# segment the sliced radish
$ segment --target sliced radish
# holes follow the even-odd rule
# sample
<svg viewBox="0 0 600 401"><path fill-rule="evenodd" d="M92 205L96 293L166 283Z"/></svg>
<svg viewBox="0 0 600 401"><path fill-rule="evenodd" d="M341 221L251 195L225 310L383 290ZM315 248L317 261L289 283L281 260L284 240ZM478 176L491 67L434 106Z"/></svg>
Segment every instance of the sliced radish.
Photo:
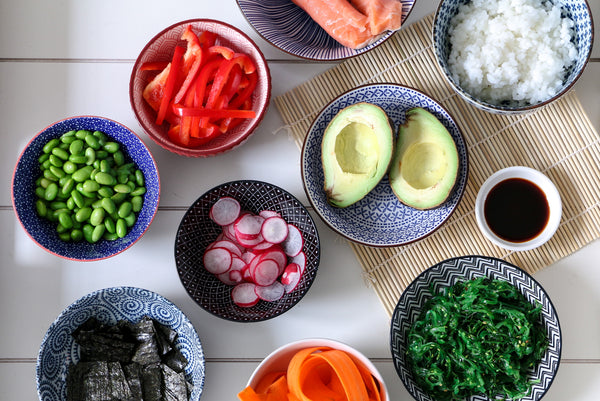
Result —
<svg viewBox="0 0 600 401"><path fill-rule="evenodd" d="M272 302L276 301L282 298L285 293L285 288L283 284L276 280L275 282L268 286L256 286L255 291L259 298L265 301Z"/></svg>
<svg viewBox="0 0 600 401"><path fill-rule="evenodd" d="M231 266L232 262L232 253L228 249L222 248L211 248L204 253L203 257L203 261L205 269L211 273L217 275L225 272L229 270Z"/></svg>
<svg viewBox="0 0 600 401"><path fill-rule="evenodd" d="M242 253L242 247L240 247L237 243L232 241L228 239L222 239L214 242L208 247L213 248L224 248L228 250L233 254L239 257L241 257Z"/></svg>
<svg viewBox="0 0 600 401"><path fill-rule="evenodd" d="M234 242L238 242L237 241L235 234L235 230L234 223L222 227L222 232L223 238L229 239L230 240Z"/></svg>
<svg viewBox="0 0 600 401"><path fill-rule="evenodd" d="M274 244L278 244L283 242L287 238L289 230L287 221L280 217L274 216L268 218L264 220L261 229L261 233L264 239L269 242Z"/></svg>
<svg viewBox="0 0 600 401"><path fill-rule="evenodd" d="M252 250L258 252L262 252L268 250L277 244L274 244L267 241L263 239L263 241L253 246L252 245Z"/></svg>
<svg viewBox="0 0 600 401"><path fill-rule="evenodd" d="M287 257L284 252L279 246L275 247L274 245L273 249L267 251L260 255L260 260L265 260L269 259L273 260L277 263L280 273L281 274L288 262Z"/></svg>
<svg viewBox="0 0 600 401"><path fill-rule="evenodd" d="M292 292L297 286L300 281L302 275L299 264L294 263L290 263L285 269L281 277L281 282L284 286L286 294Z"/></svg>
<svg viewBox="0 0 600 401"><path fill-rule="evenodd" d="M230 224L234 222L239 216L241 208L240 203L235 199L231 197L221 197L213 204L209 212L210 218L217 224L221 226L225 226Z"/></svg>
<svg viewBox="0 0 600 401"><path fill-rule="evenodd" d="M252 240L256 238L260 235L261 229L264 219L262 217L249 213L240 217L235 223L235 228L236 238L244 240Z"/></svg>
<svg viewBox="0 0 600 401"><path fill-rule="evenodd" d="M293 257L297 256L302 250L304 243L304 239L300 230L296 226L292 224L288 224L288 235L282 243L282 247L286 255Z"/></svg>
<svg viewBox="0 0 600 401"><path fill-rule="evenodd" d="M245 282L237 284L232 290L231 295L233 301L237 306L244 307L250 307L258 304L259 298L255 290L256 285L252 283Z"/></svg>
<svg viewBox="0 0 600 401"><path fill-rule="evenodd" d="M251 239L247 238L242 238L241 236L237 236L237 232L236 235L236 239L239 244L245 248L253 248L264 241L264 240L260 234L255 238Z"/></svg>
<svg viewBox="0 0 600 401"><path fill-rule="evenodd" d="M281 217L281 216L278 212L271 210L263 210L259 212L259 215L265 218L266 219L270 217Z"/></svg>
<svg viewBox="0 0 600 401"><path fill-rule="evenodd" d="M232 271L228 271L220 274L217 274L216 277L223 283L230 286L233 286L241 282L243 280L236 280L232 279L231 275Z"/></svg>
<svg viewBox="0 0 600 401"><path fill-rule="evenodd" d="M295 263L299 265L301 274L303 273L306 267L306 254L302 251L297 255L295 256L290 259L290 263Z"/></svg>
<svg viewBox="0 0 600 401"><path fill-rule="evenodd" d="M279 267L277 263L273 260L269 259L263 260L262 259L249 271L255 284L262 286L266 286L270 285L278 279L279 275Z"/></svg>

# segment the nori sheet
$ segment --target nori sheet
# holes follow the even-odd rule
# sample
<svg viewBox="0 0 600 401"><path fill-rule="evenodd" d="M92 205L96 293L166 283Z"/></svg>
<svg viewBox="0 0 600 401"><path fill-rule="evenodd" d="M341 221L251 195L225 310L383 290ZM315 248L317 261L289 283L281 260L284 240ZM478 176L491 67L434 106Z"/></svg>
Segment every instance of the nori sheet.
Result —
<svg viewBox="0 0 600 401"><path fill-rule="evenodd" d="M194 386L185 379L184 369L188 362L185 357L175 346L176 332L146 316L135 324L122 320L115 325L105 325L92 317L71 334L80 347L80 362L69 366L67 378L67 401L187 401Z"/></svg>

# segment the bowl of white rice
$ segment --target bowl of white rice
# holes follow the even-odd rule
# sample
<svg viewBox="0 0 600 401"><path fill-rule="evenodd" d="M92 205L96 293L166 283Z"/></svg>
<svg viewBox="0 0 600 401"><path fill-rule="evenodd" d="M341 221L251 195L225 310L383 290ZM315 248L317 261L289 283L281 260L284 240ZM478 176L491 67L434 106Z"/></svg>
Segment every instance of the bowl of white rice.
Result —
<svg viewBox="0 0 600 401"><path fill-rule="evenodd" d="M468 102L479 108L493 113L510 114L528 112L548 104L565 94L580 77L590 58L593 41L593 25L590 7L585 0L442 0L436 12L433 29L433 42L438 64L453 89Z"/></svg>

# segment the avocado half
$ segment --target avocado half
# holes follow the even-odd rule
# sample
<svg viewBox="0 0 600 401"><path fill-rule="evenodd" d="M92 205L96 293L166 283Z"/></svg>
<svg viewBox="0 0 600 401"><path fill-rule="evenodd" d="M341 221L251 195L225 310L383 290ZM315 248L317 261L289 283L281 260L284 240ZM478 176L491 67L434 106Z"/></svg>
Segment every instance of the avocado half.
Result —
<svg viewBox="0 0 600 401"><path fill-rule="evenodd" d="M337 113L324 131L322 142L322 163L324 175L324 190L328 201L331 205L342 208L349 206L359 201L375 187L387 172L392 156L394 133L387 115L384 110L373 104L361 102L346 107Z"/></svg>
<svg viewBox="0 0 600 401"><path fill-rule="evenodd" d="M399 127L398 136L393 158L391 162L389 173L390 184L394 193L400 201L408 206L420 209L430 209L441 205L449 196L455 184L458 175L459 157L455 142L446 128L434 115L422 108L411 108L406 113L406 122Z"/></svg>

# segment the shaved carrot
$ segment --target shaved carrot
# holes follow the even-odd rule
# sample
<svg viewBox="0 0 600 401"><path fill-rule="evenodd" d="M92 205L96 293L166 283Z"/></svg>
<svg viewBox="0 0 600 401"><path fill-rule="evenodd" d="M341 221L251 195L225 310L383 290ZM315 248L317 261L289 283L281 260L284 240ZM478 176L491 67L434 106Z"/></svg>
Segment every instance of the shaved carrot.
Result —
<svg viewBox="0 0 600 401"><path fill-rule="evenodd" d="M265 374L258 382L254 388L248 386L237 395L241 401L317 401L323 400L334 401L385 401L381 393L381 384L361 362L344 351L325 347L309 347L296 352L292 357L285 372L278 371Z"/></svg>

